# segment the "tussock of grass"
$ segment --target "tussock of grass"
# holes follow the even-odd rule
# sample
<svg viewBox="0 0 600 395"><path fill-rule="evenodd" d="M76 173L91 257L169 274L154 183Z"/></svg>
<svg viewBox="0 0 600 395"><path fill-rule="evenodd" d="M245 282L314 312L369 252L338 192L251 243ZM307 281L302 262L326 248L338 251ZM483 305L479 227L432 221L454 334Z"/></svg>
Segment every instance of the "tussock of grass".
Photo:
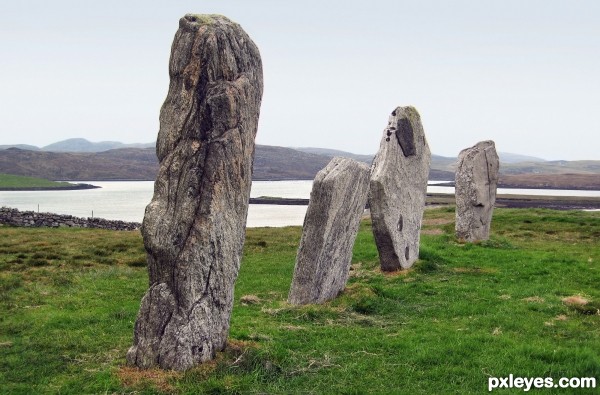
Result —
<svg viewBox="0 0 600 395"><path fill-rule="evenodd" d="M183 373L126 368L124 356L130 344L139 303L148 285L143 244L139 233L80 229L20 229L0 227L0 388L7 393L336 393L484 393L488 376L571 377L600 377L600 318L599 311L600 213L496 209L490 242L460 244L453 235L453 208L426 210L420 259L410 270L383 274L378 268L377 254L368 220L362 221L355 245L349 286L336 299L319 306L290 306L286 301L301 233L300 227L249 229L238 279L228 347L214 360Z"/></svg>

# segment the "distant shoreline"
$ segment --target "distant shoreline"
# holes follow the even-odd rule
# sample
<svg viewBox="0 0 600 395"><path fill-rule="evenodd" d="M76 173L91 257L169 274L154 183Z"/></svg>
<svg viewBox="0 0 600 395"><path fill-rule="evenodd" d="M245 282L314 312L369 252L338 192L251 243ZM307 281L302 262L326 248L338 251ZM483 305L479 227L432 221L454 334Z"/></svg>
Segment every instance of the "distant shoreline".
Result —
<svg viewBox="0 0 600 395"><path fill-rule="evenodd" d="M102 187L89 184L73 184L68 186L46 187L20 187L10 188L0 187L0 191L5 192L9 192L13 191L17 192L22 191L57 191L76 190L80 190L97 189Z"/></svg>
<svg viewBox="0 0 600 395"><path fill-rule="evenodd" d="M534 190L538 189L543 190L572 190L589 191L593 191L600 190L597 186L576 185L558 186L551 186L553 185L545 186L536 185L518 184L509 184L499 183L497 188L510 189L530 189ZM448 183L434 184L427 184L430 186L455 187L455 182L446 182Z"/></svg>
<svg viewBox="0 0 600 395"><path fill-rule="evenodd" d="M506 195L502 194L497 196L496 203L496 207L509 208L544 208L562 210L596 210L600 209L600 197L549 196L513 195ZM260 198L250 198L250 204L287 205L308 205L310 199L296 199L282 198L260 197ZM455 197L453 194L427 193L426 206L447 206L455 204Z"/></svg>

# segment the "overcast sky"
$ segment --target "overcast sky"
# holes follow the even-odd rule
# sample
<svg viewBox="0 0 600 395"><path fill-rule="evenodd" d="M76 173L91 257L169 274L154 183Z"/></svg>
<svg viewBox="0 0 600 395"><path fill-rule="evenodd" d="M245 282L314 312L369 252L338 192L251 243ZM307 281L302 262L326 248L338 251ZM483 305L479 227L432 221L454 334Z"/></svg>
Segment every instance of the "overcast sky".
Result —
<svg viewBox="0 0 600 395"><path fill-rule="evenodd" d="M0 144L26 143L41 146L68 138L83 137L93 141L151 142L157 137L159 110L168 89L168 56L179 18L188 13L220 13L241 24L260 49L263 62L265 86L257 143L278 146L335 148L361 154L375 154L390 112L397 106L414 105L420 112L432 153L455 157L460 150L484 139L494 139L499 151L532 155L548 159L600 159L600 0L402 1L323 1L144 1L18 0L0 4Z"/></svg>

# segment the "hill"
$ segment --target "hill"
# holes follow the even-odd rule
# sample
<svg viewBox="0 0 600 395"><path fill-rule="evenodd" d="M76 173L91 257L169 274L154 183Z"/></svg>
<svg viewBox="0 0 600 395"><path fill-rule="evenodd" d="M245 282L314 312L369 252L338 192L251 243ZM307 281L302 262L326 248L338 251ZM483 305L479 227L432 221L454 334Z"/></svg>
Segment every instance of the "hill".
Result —
<svg viewBox="0 0 600 395"><path fill-rule="evenodd" d="M121 148L105 150L100 152L49 152L48 149L97 150L113 145L125 145L117 142L91 143L84 139L71 139L44 147L31 149L9 148L0 150L0 172L18 175L39 177L54 180L154 180L158 167L153 144L149 143L153 148ZM254 180L276 180L313 179L317 172L325 166L333 156L349 157L370 164L373 159L371 155L360 155L338 150L308 147L295 149L275 146L256 145L254 171ZM501 175L531 174L577 174L600 175L600 161L545 161L541 162L501 163ZM456 158L433 155L429 179L434 180L453 180Z"/></svg>
<svg viewBox="0 0 600 395"><path fill-rule="evenodd" d="M456 158L450 158L437 155L432 155L432 160L429 178L431 180L437 180L446 181L454 179L454 173L453 166L456 162ZM294 150L312 154L324 156L330 159L336 156L349 158L366 163L370 165L374 158L375 154L371 155L366 155L356 154L344 151L330 149L310 147L305 147L301 148L293 148Z"/></svg>
<svg viewBox="0 0 600 395"><path fill-rule="evenodd" d="M25 150L54 152L101 152L114 149L129 148L154 148L156 143L139 143L127 144L115 141L90 142L89 140L82 138L72 138L69 139L50 144L40 148L36 146L24 144L8 145L0 145L0 150L12 148L17 148Z"/></svg>
<svg viewBox="0 0 600 395"><path fill-rule="evenodd" d="M512 163L533 162L545 162L545 159L525 155L510 153L502 152L498 152L499 157L501 162L506 163Z"/></svg>
<svg viewBox="0 0 600 395"><path fill-rule="evenodd" d="M9 174L38 177L53 180L69 181L76 180L154 180L157 172L158 166L154 149L138 149L130 148L94 153L64 153L22 150L15 148L0 151L0 172Z"/></svg>
<svg viewBox="0 0 600 395"><path fill-rule="evenodd" d="M600 174L572 174L566 173L564 174L519 174L505 175L500 177L500 183L502 187L509 188L522 188L523 185L527 185L531 188L556 189L571 189L594 190L600 190Z"/></svg>
<svg viewBox="0 0 600 395"><path fill-rule="evenodd" d="M257 145L255 152L253 180L284 180L301 179L312 180L318 171L325 167L331 159L326 156L303 152L288 148L273 146Z"/></svg>
<svg viewBox="0 0 600 395"><path fill-rule="evenodd" d="M15 145L0 145L0 150L3 150L11 148L18 148L24 150L29 150L36 151L40 150L40 148L36 146L25 144L17 144Z"/></svg>
<svg viewBox="0 0 600 395"><path fill-rule="evenodd" d="M91 142L86 139L80 138L73 138L54 143L40 148L44 151L57 152L101 152L115 149L128 148L153 148L156 143L140 144L126 144L119 142L113 141Z"/></svg>
<svg viewBox="0 0 600 395"><path fill-rule="evenodd" d="M586 160L584 161L557 161L535 162L525 162L513 164L501 163L501 172L506 175L513 174L570 174L574 173L589 174L600 174L600 161L594 160Z"/></svg>
<svg viewBox="0 0 600 395"><path fill-rule="evenodd" d="M40 177L53 180L153 180L158 170L158 165L154 148L143 149L131 148L117 149L94 153L85 153L33 151L10 148L0 151L0 171L9 174ZM326 166L330 160L330 156L309 153L282 147L257 145L255 155L253 180L293 180L302 179L309 180L313 179L317 172ZM453 173L446 171L434 169L431 173L431 179L438 180L453 180Z"/></svg>
<svg viewBox="0 0 600 395"><path fill-rule="evenodd" d="M375 154L369 155L356 154L344 151L324 148L306 147L302 147L300 148L292 148L295 150L308 153L326 156L330 158L336 157L344 157L354 159L358 161L367 163L371 164L374 158Z"/></svg>

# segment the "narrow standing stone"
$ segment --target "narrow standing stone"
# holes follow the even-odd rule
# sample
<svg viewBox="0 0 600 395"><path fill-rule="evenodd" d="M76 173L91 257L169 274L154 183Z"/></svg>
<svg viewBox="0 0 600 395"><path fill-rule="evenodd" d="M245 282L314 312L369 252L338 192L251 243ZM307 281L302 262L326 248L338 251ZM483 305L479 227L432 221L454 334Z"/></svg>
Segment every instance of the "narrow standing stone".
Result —
<svg viewBox="0 0 600 395"><path fill-rule="evenodd" d="M222 16L188 14L180 20L173 44L169 66L170 81L169 92L161 110L157 152L160 165L152 200L146 208L142 229L145 248L148 254L149 288L142 300L134 331L134 343L127 353L127 363L145 368L157 365L165 369L184 370L215 357L216 351L223 350L226 344L233 301L234 283L238 274L245 232L256 133L263 86L261 60L257 47L239 25Z"/></svg>
<svg viewBox="0 0 600 395"><path fill-rule="evenodd" d="M419 115L415 108L409 107L397 107L392 113L383 134L379 150L372 165L369 198L373 231L379 255L382 271L392 271L409 268L418 259L419 253L420 231L425 202L427 185L431 156Z"/></svg>
<svg viewBox="0 0 600 395"><path fill-rule="evenodd" d="M456 222L455 226L457 238L471 242L482 240L487 240L489 236L494 204L495 204L499 169L499 159L493 141L482 141L471 147L464 150L459 154L457 170L455 176L456 216Z"/></svg>
<svg viewBox="0 0 600 395"><path fill-rule="evenodd" d="M314 181L305 220L293 278L288 298L289 303L296 304L323 303L336 297L345 287L348 278L354 242L358 231L359 223L367 201L369 174L369 169L366 164L347 158L336 157L331 160L328 165L317 174Z"/></svg>

